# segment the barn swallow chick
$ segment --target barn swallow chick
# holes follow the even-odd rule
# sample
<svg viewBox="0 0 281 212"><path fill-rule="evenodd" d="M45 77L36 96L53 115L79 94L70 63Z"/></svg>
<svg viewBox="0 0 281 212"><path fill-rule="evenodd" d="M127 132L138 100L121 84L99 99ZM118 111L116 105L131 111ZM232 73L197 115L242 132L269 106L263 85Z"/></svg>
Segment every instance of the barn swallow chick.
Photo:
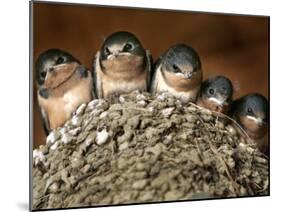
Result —
<svg viewBox="0 0 281 212"><path fill-rule="evenodd" d="M135 90L144 91L148 90L151 66L151 56L149 51L144 49L137 37L131 33L121 31L123 32L116 32L110 35L104 42L100 50L96 55L93 66L94 84L95 90L98 98L106 98L112 95L118 95L124 93L128 93Z"/></svg>
<svg viewBox="0 0 281 212"><path fill-rule="evenodd" d="M202 83L201 87L197 101L197 105L204 107L213 111L220 112L226 114L230 108L231 102L232 104L233 87L231 81L227 78L223 76L215 76L217 77L210 78L206 80Z"/></svg>
<svg viewBox="0 0 281 212"><path fill-rule="evenodd" d="M253 94L249 94L237 100L233 103L232 114L235 120L239 123L249 136L251 138L256 142L261 151L267 154L268 152L268 141L267 137L268 125L269 114L268 107L268 102L266 98L259 94L255 93Z"/></svg>
<svg viewBox="0 0 281 212"><path fill-rule="evenodd" d="M199 57L196 51L192 48L184 44L176 44L169 49L164 55L159 58L155 66L155 67L151 83L150 91L155 94L155 93L168 92L172 94L183 101L184 103L197 101L196 100L199 91L202 80L202 71L201 62Z"/></svg>
<svg viewBox="0 0 281 212"><path fill-rule="evenodd" d="M43 123L46 134L48 134L51 130L63 125L66 120L70 118L73 113L80 104L89 102L93 97L93 82L91 73L76 59L70 54L58 49L49 49L41 54L38 58L35 65L35 76L38 89L37 93L38 101L41 110L41 114L43 119Z"/></svg>

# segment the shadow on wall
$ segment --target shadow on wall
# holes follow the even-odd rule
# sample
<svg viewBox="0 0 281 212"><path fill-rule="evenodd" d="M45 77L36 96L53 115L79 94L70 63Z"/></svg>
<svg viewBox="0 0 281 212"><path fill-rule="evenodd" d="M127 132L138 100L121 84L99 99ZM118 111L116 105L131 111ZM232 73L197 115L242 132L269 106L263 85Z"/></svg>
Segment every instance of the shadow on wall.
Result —
<svg viewBox="0 0 281 212"><path fill-rule="evenodd" d="M250 92L258 92L268 97L268 80L269 66L268 62L269 40L269 17L241 16L184 12L179 12L155 10L144 10L102 7L79 5L71 5L40 3L34 3L34 59L36 60L40 53L50 48L59 48L68 51L81 61L86 67L91 68L92 61L94 56L101 46L104 39L113 32L123 30L132 32L140 39L144 47L151 50L154 60L171 46L176 43L182 42L192 46L196 49L201 57L202 64L204 69L204 78L216 75L224 75L231 79L235 88L235 98ZM36 87L34 82L34 148L46 142L40 118L36 95Z"/></svg>

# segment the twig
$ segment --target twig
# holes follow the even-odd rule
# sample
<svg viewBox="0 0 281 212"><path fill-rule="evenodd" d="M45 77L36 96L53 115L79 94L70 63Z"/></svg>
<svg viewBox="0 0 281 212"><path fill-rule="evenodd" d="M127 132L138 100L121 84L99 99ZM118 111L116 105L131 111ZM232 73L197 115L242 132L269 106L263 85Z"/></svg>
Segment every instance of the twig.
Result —
<svg viewBox="0 0 281 212"><path fill-rule="evenodd" d="M201 160L204 165L204 161L202 155L203 155L198 143L198 139L194 139L196 143L196 147L199 154Z"/></svg>
<svg viewBox="0 0 281 212"><path fill-rule="evenodd" d="M237 183L234 181L229 171L229 170L228 166L224 160L221 156L221 155L217 150L215 146L209 141L211 140L208 140L208 141L210 148L212 151L218 158L221 162L225 170L227 175L232 182L233 186L235 190L236 194L239 194L239 191Z"/></svg>
<svg viewBox="0 0 281 212"><path fill-rule="evenodd" d="M147 109L139 108L126 107L128 108L111 109L111 111L125 110L127 109L132 110L137 110L145 112L152 112Z"/></svg>
<svg viewBox="0 0 281 212"><path fill-rule="evenodd" d="M38 198L34 204L34 208L37 209L38 209L39 205L45 203L47 198L51 195L49 194L45 195L43 195L39 198Z"/></svg>
<svg viewBox="0 0 281 212"><path fill-rule="evenodd" d="M217 115L217 116L226 118L234 123L249 139L251 139L249 135L247 133L241 126L240 124L235 121L235 120L228 116L220 112L215 111L211 110L210 110L212 113ZM206 108L199 106L191 102L189 104L198 108L199 109L203 110L207 110Z"/></svg>

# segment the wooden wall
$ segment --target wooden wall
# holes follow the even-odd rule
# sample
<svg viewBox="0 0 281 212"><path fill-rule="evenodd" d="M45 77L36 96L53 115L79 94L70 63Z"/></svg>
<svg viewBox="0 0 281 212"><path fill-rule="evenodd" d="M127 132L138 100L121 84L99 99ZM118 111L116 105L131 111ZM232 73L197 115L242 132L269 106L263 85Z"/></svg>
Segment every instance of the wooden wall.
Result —
<svg viewBox="0 0 281 212"><path fill-rule="evenodd" d="M154 60L168 48L172 45L179 42L183 42L190 45L196 49L201 57L204 70L204 78L215 75L224 75L230 78L233 82L236 89L235 98L250 92L259 92L268 97L268 83L269 63L268 59L269 49L269 18L265 17L241 16L184 12L178 12L155 10L144 10L113 8L79 5L70 5L39 3L35 3L34 8L34 58L36 59L41 52L51 48L60 48L70 52L82 62L86 67L91 68L92 59L106 37L113 32L123 30L133 32L141 41L144 47L151 50ZM35 147L45 142L45 137L43 131L38 108L36 96L36 92L34 92L34 135Z"/></svg>

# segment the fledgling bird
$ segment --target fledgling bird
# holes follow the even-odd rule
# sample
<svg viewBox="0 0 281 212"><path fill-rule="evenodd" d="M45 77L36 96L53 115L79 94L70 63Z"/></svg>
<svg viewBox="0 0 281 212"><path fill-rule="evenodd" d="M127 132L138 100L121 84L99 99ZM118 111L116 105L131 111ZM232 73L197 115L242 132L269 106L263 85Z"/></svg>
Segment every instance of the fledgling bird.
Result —
<svg viewBox="0 0 281 212"><path fill-rule="evenodd" d="M147 91L149 86L151 68L152 58L150 52L144 49L141 43L135 35L129 32L122 31L120 32L116 32L107 37L100 50L96 54L93 65L94 87L98 98L106 98L112 95L118 95L124 93L128 93L135 90L143 91Z"/></svg>
<svg viewBox="0 0 281 212"><path fill-rule="evenodd" d="M167 52L159 58L155 65L154 71L151 83L150 91L155 94L156 93L168 92L180 99L185 103L191 102L195 102L199 91L202 80L203 75L200 58L196 51L191 47L184 44L177 44L169 48Z"/></svg>
<svg viewBox="0 0 281 212"><path fill-rule="evenodd" d="M252 93L254 94L249 94L233 102L233 107L232 105L231 113L234 119L239 123L249 136L252 139L256 142L258 147L263 153L268 154L268 127L269 119L268 102L266 98L260 94L256 93Z"/></svg>
<svg viewBox="0 0 281 212"><path fill-rule="evenodd" d="M80 104L89 102L94 97L92 85L93 82L91 72L81 65L79 61L70 54L59 49L49 49L40 54L35 65L35 76L38 90L37 92L38 102L40 107L43 120L44 129L47 135L52 130L63 125L66 120L70 118L72 114Z"/></svg>
<svg viewBox="0 0 281 212"><path fill-rule="evenodd" d="M232 102L233 90L233 86L231 81L227 78L223 76L216 76L206 80L202 83L201 87L196 104L200 106L204 107L213 111L220 112L226 114L227 114L230 108Z"/></svg>

